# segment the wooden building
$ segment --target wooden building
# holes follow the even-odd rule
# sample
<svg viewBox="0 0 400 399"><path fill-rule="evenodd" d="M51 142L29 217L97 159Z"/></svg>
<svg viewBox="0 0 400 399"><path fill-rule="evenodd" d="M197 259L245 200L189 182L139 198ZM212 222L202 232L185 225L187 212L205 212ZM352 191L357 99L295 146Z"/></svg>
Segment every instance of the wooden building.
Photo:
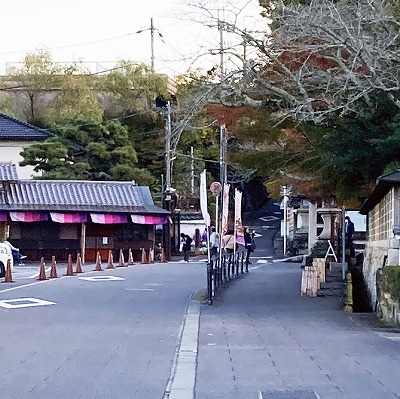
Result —
<svg viewBox="0 0 400 399"><path fill-rule="evenodd" d="M86 261L94 261L98 251L105 260L110 249L117 258L120 249L126 250L131 249L135 260L140 260L141 248L149 249L155 247L155 228L168 222L169 212L155 205L148 187L138 186L132 182L100 181L21 180L17 176L15 165L9 164L0 164L0 235L3 239L8 236L13 244L30 260L39 260L43 256L48 260L54 255L59 260L66 260L69 253L81 253Z"/></svg>

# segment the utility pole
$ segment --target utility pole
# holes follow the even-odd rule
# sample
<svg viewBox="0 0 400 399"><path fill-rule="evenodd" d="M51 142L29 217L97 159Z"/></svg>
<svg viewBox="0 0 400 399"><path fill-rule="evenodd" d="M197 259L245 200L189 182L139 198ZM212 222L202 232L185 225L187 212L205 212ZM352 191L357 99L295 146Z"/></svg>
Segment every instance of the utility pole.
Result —
<svg viewBox="0 0 400 399"><path fill-rule="evenodd" d="M191 147L191 194L193 197L194 193L194 150L192 145Z"/></svg>
<svg viewBox="0 0 400 399"><path fill-rule="evenodd" d="M151 18L150 28L151 36L151 71L153 75L155 71L154 58L154 31L153 18Z"/></svg>
<svg viewBox="0 0 400 399"><path fill-rule="evenodd" d="M171 188L171 108L169 100L167 103L167 109L166 130L166 190L167 196L169 192L170 194Z"/></svg>
<svg viewBox="0 0 400 399"><path fill-rule="evenodd" d="M224 48L223 31L224 23L218 17L218 27L220 34L220 46L219 50L220 56L220 81L222 84L222 82L224 78Z"/></svg>

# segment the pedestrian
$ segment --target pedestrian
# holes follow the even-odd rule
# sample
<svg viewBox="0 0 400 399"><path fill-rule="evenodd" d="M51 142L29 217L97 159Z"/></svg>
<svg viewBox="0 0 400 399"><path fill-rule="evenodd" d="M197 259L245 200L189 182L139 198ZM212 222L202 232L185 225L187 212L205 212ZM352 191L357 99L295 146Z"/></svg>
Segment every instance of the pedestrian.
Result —
<svg viewBox="0 0 400 399"><path fill-rule="evenodd" d="M216 231L215 225L211 227L210 244L210 257L213 261L214 260L218 257L219 241L220 238L218 233Z"/></svg>
<svg viewBox="0 0 400 399"><path fill-rule="evenodd" d="M223 239L224 248L225 250L229 255L234 253L235 243L234 231L231 229L227 231L226 235L224 235L222 241Z"/></svg>
<svg viewBox="0 0 400 399"><path fill-rule="evenodd" d="M20 254L19 248L14 247L9 240L8 236L7 239L3 241L3 245L4 244L8 247L11 254L12 254L14 263L19 265L23 265L22 260L23 259L27 257Z"/></svg>
<svg viewBox="0 0 400 399"><path fill-rule="evenodd" d="M252 234L250 234L247 227L245 227L244 230L244 239L245 247L247 251L246 256L246 265L251 264L250 257L250 255L253 251L254 253L254 244L253 246L254 240L254 233Z"/></svg>
<svg viewBox="0 0 400 399"><path fill-rule="evenodd" d="M204 232L202 234L202 242L203 244L207 245L207 241L208 235L207 226L204 230Z"/></svg>
<svg viewBox="0 0 400 399"><path fill-rule="evenodd" d="M182 249L184 257L184 261L189 262L191 247L192 239L190 236L183 233L181 233L182 243L183 241Z"/></svg>
<svg viewBox="0 0 400 399"><path fill-rule="evenodd" d="M193 238L195 250L195 255L199 255L200 251L200 249L202 241L202 237L200 233L200 229L198 228L196 228L195 231Z"/></svg>
<svg viewBox="0 0 400 399"><path fill-rule="evenodd" d="M350 250L350 256L353 257L355 256L355 250L353 242L355 230L354 224L351 220L349 216L345 216L345 244L346 248Z"/></svg>

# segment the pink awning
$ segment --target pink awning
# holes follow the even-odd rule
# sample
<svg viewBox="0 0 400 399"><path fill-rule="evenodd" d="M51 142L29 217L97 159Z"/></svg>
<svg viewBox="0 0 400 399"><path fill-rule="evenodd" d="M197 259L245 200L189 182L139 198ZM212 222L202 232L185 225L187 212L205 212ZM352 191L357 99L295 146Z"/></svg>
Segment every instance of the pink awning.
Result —
<svg viewBox="0 0 400 399"><path fill-rule="evenodd" d="M86 214L74 213L60 213L50 212L50 216L52 221L54 222L61 223L83 223L87 222L87 216Z"/></svg>
<svg viewBox="0 0 400 399"><path fill-rule="evenodd" d="M7 221L7 213L5 212L0 212L0 222L3 222Z"/></svg>
<svg viewBox="0 0 400 399"><path fill-rule="evenodd" d="M163 224L167 223L167 216L140 215L136 215L132 214L131 217L133 223L139 224L154 225Z"/></svg>
<svg viewBox="0 0 400 399"><path fill-rule="evenodd" d="M47 221L48 219L48 214L43 212L9 212L10 217L12 221L17 222L34 222Z"/></svg>
<svg viewBox="0 0 400 399"><path fill-rule="evenodd" d="M93 223L104 224L121 224L128 223L128 219L127 215L121 214L99 214L91 213L90 216Z"/></svg>

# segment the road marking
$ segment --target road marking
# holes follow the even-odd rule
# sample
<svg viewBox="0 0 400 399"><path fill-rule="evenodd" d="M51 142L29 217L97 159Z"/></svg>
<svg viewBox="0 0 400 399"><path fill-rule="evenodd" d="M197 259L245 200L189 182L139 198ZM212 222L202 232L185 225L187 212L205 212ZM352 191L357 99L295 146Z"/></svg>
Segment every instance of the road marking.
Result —
<svg viewBox="0 0 400 399"><path fill-rule="evenodd" d="M28 277L31 279L37 278L39 276L40 272L40 271ZM45 269L45 273L49 272L51 269L51 267L49 267Z"/></svg>
<svg viewBox="0 0 400 399"><path fill-rule="evenodd" d="M268 262L268 260L264 259L259 259L258 261L257 259L257 264L267 264Z"/></svg>
<svg viewBox="0 0 400 399"><path fill-rule="evenodd" d="M34 298L20 298L16 299L0 300L0 307L11 309L42 306L54 305L57 303Z"/></svg>
<svg viewBox="0 0 400 399"><path fill-rule="evenodd" d="M215 346L218 344L214 343L207 343L207 346Z"/></svg>
<svg viewBox="0 0 400 399"><path fill-rule="evenodd" d="M47 279L49 280L36 281L38 282L30 283L14 287L9 288L2 290L0 290L0 293L12 291L26 287L31 286L38 284L39 284L52 281L56 281L58 279ZM61 278L63 278L62 276Z"/></svg>
<svg viewBox="0 0 400 399"><path fill-rule="evenodd" d="M125 279L125 278L113 276L92 276L88 277L80 277L77 279L84 280L93 282L98 281L124 281Z"/></svg>
<svg viewBox="0 0 400 399"><path fill-rule="evenodd" d="M126 291L154 291L154 289L150 288L125 288Z"/></svg>
<svg viewBox="0 0 400 399"><path fill-rule="evenodd" d="M281 219L275 216L263 216L265 217L260 217L259 219L265 222L275 221L279 219Z"/></svg>

